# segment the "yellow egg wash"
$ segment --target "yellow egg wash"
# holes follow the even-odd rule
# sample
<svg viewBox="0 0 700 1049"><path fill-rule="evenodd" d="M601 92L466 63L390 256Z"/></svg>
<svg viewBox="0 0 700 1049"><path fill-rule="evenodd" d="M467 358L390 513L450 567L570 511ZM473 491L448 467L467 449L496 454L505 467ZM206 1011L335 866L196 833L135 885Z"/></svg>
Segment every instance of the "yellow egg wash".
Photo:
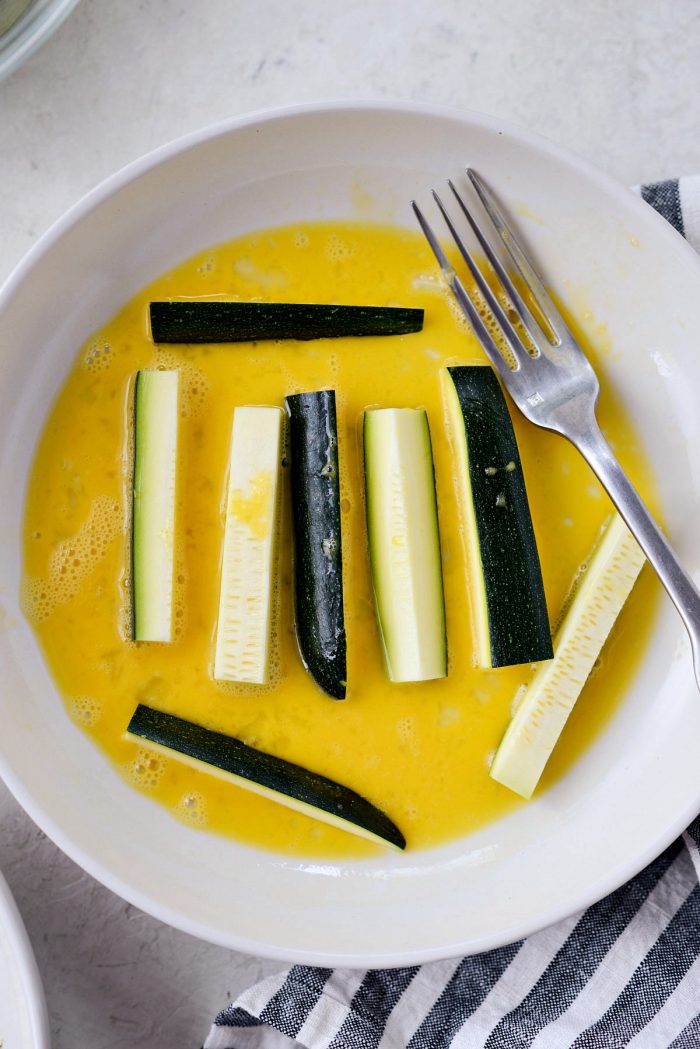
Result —
<svg viewBox="0 0 700 1049"><path fill-rule="evenodd" d="M150 284L82 348L52 410L36 453L25 506L23 603L70 716L99 746L119 773L187 824L290 855L341 857L377 855L381 848L124 738L135 705L144 703L236 737L355 789L387 813L404 832L410 849L426 848L468 833L525 803L488 776L489 761L505 730L516 690L532 673L532 667L476 670L465 564L439 374L445 364L485 362L483 353L453 305L419 233L366 223L328 222L263 231L201 253ZM301 665L293 628L291 528L287 469L283 473L278 586L270 683L264 686L215 683L212 676L232 413L237 405L283 405L286 394L327 388L336 389L343 521L344 601L348 649L347 700L326 698ZM362 416L367 407L424 407L428 413L434 454L448 634L448 678L419 684L390 684L385 670L369 574L363 489ZM174 643L137 645L129 640L130 544L133 384L137 369L178 368L182 376L177 495ZM406 336L188 346L155 346L149 336L148 303L152 299L201 298L414 306L425 308L424 331ZM572 579L589 552L611 505L585 463L566 440L533 427L513 410L553 628ZM567 726L539 788L543 791L575 761L614 710L635 670L654 615L656 584L644 571ZM645 497L653 500L653 486L635 430L605 379L604 356L586 346L602 380L601 425ZM241 507L253 533L264 526L267 478Z"/></svg>
<svg viewBox="0 0 700 1049"><path fill-rule="evenodd" d="M249 492L239 489L234 489L231 495L229 510L252 534L256 539L261 539L266 535L270 521L274 520L271 510L271 494L273 487L273 477L269 472L261 471L252 479Z"/></svg>

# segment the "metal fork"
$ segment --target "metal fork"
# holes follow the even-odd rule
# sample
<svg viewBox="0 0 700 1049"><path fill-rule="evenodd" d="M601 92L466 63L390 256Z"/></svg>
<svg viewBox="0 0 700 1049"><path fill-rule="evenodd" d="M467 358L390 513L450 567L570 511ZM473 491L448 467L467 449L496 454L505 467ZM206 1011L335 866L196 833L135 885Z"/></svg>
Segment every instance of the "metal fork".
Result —
<svg viewBox="0 0 700 1049"><path fill-rule="evenodd" d="M696 680L700 689L700 594L613 454L601 432L595 415L600 390L597 376L545 288L544 282L523 250L490 189L472 169L465 171L479 198L490 223L542 316L537 318L506 269L479 221L451 181L447 182L509 302L502 304L462 239L439 195L432 194L484 302L475 304L415 200L411 206L453 294L517 407L532 423L563 435L579 450L601 482L646 555L679 612L690 636ZM497 322L512 359L509 363L481 316L485 303Z"/></svg>

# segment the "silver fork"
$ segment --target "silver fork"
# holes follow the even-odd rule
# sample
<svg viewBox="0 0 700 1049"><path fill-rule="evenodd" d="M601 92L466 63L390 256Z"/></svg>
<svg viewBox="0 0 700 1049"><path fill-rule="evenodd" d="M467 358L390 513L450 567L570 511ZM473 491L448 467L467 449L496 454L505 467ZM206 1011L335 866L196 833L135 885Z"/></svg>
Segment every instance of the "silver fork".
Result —
<svg viewBox="0 0 700 1049"><path fill-rule="evenodd" d="M447 282L478 339L518 408L532 423L563 435L578 449L598 477L646 555L679 612L690 636L696 681L700 688L700 594L613 454L601 432L595 415L600 390L597 376L545 288L544 283L516 238L492 192L475 172L468 168L467 174L495 231L546 323L536 317L514 283L479 221L451 181L447 183L508 299L509 307L502 305L460 235L440 197L432 191L436 203L482 297L497 322L513 360L508 363L418 205L413 200L412 207ZM521 335L526 332L532 346Z"/></svg>

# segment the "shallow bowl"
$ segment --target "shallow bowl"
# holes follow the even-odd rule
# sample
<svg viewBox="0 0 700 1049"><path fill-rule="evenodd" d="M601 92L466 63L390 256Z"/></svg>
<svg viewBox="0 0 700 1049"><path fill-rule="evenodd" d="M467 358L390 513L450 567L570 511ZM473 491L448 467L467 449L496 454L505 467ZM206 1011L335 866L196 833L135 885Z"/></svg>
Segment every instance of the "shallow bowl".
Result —
<svg viewBox="0 0 700 1049"><path fill-rule="evenodd" d="M62 24L76 5L79 0L32 0L23 7L19 0L15 0L13 10L22 11L17 18L0 37L0 80L8 76L22 65Z"/></svg>
<svg viewBox="0 0 700 1049"><path fill-rule="evenodd" d="M18 603L23 505L29 468L44 420L80 345L144 284L201 248L263 226L321 218L364 218L413 226L408 201L471 163L510 206L555 289L595 340L604 324L610 347L607 374L642 432L669 531L690 570L700 569L699 355L695 303L700 300L700 262L683 240L639 198L567 151L493 118L415 106L337 104L308 106L239 118L179 140L110 177L58 222L23 261L0 295L0 626L1 699L0 772L31 816L72 858L114 891L155 916L202 938L251 953L321 965L403 965L487 949L509 942L584 907L620 885L660 852L700 809L696 743L700 736L700 709L683 630L673 609L664 601L634 682L605 730L564 778L534 801L469 837L429 851L342 863L292 860L189 829L127 785L68 717Z"/></svg>
<svg viewBox="0 0 700 1049"><path fill-rule="evenodd" d="M48 1017L43 989L32 948L14 899L4 877L0 873L0 989L0 1046L11 1047L20 1045L24 1049L50 1049Z"/></svg>

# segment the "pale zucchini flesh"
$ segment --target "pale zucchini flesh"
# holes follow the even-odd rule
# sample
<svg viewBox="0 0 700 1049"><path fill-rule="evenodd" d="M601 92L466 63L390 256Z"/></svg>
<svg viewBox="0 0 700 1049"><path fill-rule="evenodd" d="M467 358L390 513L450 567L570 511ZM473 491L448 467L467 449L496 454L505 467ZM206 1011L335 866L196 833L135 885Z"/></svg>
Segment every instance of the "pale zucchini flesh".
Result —
<svg viewBox="0 0 700 1049"><path fill-rule="evenodd" d="M364 418L364 443L368 533L373 585L388 674L393 682L417 682L445 677L447 673L447 651L442 572L432 451L427 413L419 409L379 409L367 411Z"/></svg>
<svg viewBox="0 0 700 1049"><path fill-rule="evenodd" d="M132 538L133 633L135 641L172 642L178 425L178 404L179 372L173 371L141 370L136 377L134 420L135 424Z"/></svg>
<svg viewBox="0 0 700 1049"><path fill-rule="evenodd" d="M269 678L270 649L277 552L278 502L283 412L277 407L237 407L233 414L229 476L225 509L225 527L214 665L214 677L218 680L265 684Z"/></svg>
<svg viewBox="0 0 700 1049"><path fill-rule="evenodd" d="M240 740L144 705L138 705L127 727L126 737L171 757L175 756L190 766L201 769L302 814L382 845L389 844L399 849L405 848L406 842L403 834L386 814L354 790L286 760L249 746Z"/></svg>
<svg viewBox="0 0 700 1049"><path fill-rule="evenodd" d="M489 770L492 778L525 798L531 797L572 709L617 618L644 564L644 555L621 517L616 512L606 525L585 570L578 580L554 641L554 659L539 668L524 691Z"/></svg>

